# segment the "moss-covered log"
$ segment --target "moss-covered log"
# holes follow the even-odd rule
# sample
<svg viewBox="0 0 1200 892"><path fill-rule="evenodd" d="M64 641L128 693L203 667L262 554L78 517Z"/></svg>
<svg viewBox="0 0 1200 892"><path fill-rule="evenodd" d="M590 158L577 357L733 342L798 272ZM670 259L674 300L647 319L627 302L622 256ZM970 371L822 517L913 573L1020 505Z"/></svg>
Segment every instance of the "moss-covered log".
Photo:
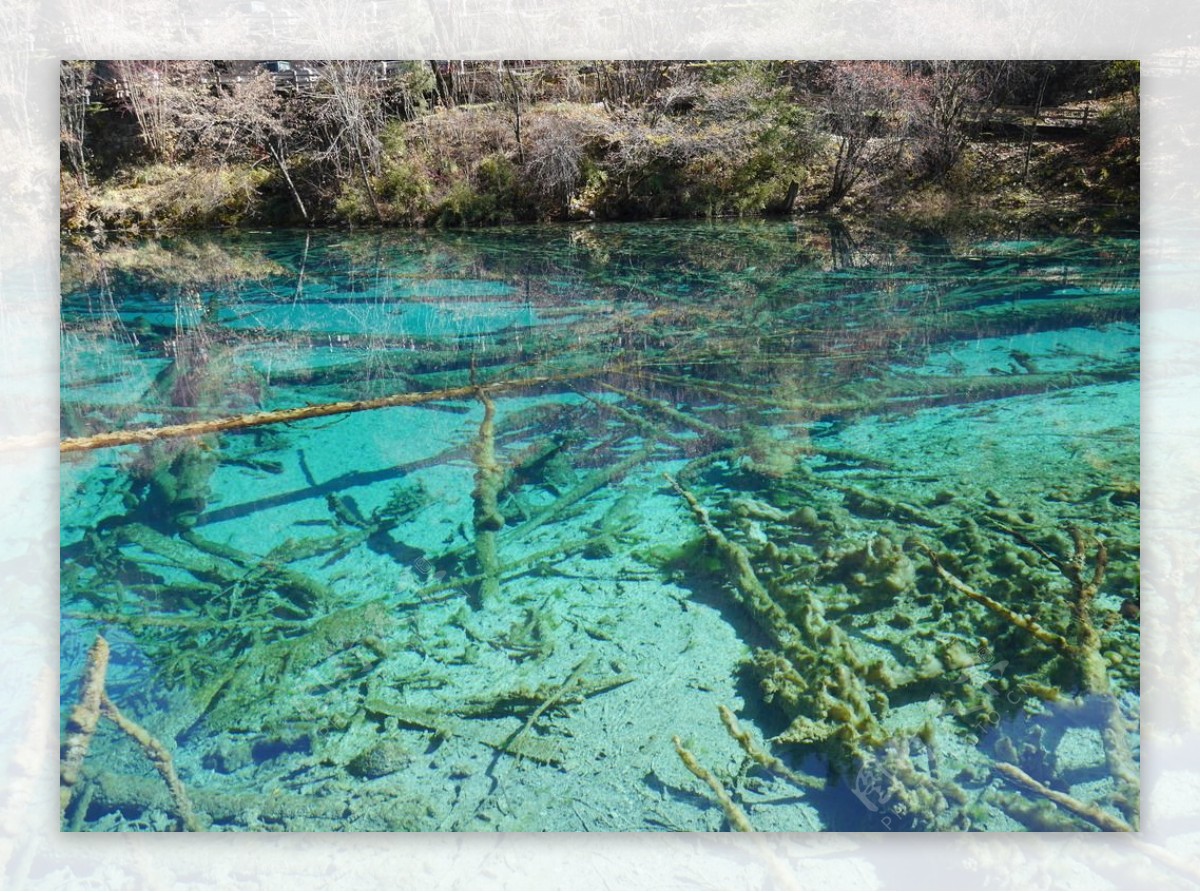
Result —
<svg viewBox="0 0 1200 892"><path fill-rule="evenodd" d="M504 526L505 520L498 506L498 496L506 484L506 474L496 458L495 447L495 404L488 395L481 390L478 395L484 406L484 414L474 446L473 456L476 467L475 486L473 493L475 545L476 560L482 580L479 587L479 601L483 607L492 606L499 594L499 565L497 534Z"/></svg>

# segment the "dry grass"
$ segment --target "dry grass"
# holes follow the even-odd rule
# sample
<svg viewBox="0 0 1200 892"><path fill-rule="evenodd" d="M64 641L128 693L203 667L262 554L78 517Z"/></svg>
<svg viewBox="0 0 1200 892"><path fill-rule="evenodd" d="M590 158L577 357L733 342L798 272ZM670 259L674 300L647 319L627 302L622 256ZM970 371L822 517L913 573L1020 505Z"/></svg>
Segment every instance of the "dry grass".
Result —
<svg viewBox="0 0 1200 892"><path fill-rule="evenodd" d="M178 226L208 226L228 224L242 219L253 212L258 202L258 189L269 176L266 171L244 166L228 166L213 168L158 164L114 180L87 194L85 211L77 205L74 219L78 222L80 216L107 229L132 230L167 228Z"/></svg>

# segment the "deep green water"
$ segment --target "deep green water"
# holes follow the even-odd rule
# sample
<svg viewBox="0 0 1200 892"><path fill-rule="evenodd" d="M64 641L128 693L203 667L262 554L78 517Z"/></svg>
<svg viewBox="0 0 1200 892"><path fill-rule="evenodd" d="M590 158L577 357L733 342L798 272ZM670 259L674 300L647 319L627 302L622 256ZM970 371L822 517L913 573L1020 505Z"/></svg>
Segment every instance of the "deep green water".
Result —
<svg viewBox="0 0 1200 892"><path fill-rule="evenodd" d="M826 224L757 222L500 229L469 233L258 233L163 240L97 250L63 247L62 426L64 438L395 394L451 393L398 406L66 454L62 466L62 695L64 727L97 633L112 646L106 686L110 700L168 748L201 822L215 830L718 830L730 825L708 786L683 766L674 736L760 830L1097 829L1005 776L1001 762L1118 820L1136 824L1139 663L1139 299L1137 234L978 236L879 235ZM85 830L177 830L179 809L135 742L102 718L64 823ZM721 721L722 704L774 764L753 763Z"/></svg>

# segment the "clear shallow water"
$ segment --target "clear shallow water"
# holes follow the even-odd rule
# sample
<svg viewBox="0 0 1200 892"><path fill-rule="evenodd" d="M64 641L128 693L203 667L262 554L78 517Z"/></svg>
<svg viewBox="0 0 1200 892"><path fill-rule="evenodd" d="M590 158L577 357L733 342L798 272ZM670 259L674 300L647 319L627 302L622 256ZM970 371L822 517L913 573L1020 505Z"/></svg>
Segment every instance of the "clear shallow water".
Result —
<svg viewBox="0 0 1200 892"><path fill-rule="evenodd" d="M1001 763L1116 819L1136 822L1138 648L1138 240L1129 236L986 238L886 237L819 225L721 223L492 230L469 234L279 233L169 240L93 252L63 251L62 405L64 438L395 394L435 394L413 404L64 455L62 474L63 717L78 697L84 655L99 632L112 646L106 686L112 701L170 749L201 822L215 830L722 830L730 820L677 754L674 736L760 830L1094 829L1096 825L1010 780ZM136 743L102 720L65 820L79 830L174 829L179 809ZM729 709L770 765L752 761L723 722L718 705Z"/></svg>

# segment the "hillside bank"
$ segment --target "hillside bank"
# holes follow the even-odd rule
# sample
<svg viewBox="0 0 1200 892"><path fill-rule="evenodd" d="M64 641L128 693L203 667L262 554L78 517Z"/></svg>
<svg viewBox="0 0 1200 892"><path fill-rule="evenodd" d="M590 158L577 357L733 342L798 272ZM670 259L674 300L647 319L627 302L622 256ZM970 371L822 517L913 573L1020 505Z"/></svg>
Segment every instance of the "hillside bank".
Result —
<svg viewBox="0 0 1200 892"><path fill-rule="evenodd" d="M544 221L618 220L830 213L845 217L934 224L966 218L1041 223L1109 218L1136 221L1140 154L1136 63L1108 62L576 62L402 63L312 62L312 81L301 87L259 67L231 75L228 62L63 63L61 218L63 232L95 236L234 226L471 226Z"/></svg>

